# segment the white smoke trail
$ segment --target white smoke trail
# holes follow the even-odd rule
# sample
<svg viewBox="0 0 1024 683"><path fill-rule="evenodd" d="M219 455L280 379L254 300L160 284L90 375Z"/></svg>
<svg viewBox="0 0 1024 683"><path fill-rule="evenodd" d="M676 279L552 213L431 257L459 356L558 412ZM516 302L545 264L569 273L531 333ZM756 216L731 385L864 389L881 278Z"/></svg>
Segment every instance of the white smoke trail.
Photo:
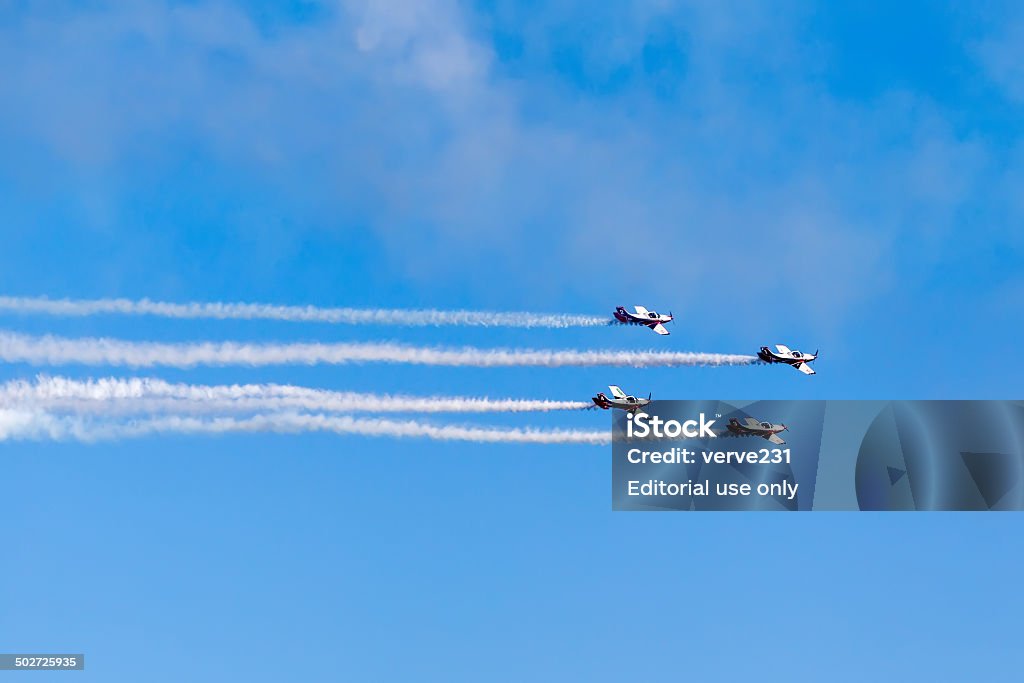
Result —
<svg viewBox="0 0 1024 683"><path fill-rule="evenodd" d="M176 415L151 417L123 422L97 421L84 418L36 411L0 409L0 441L19 439L42 440L73 440L89 442L168 434L215 434L271 432L276 433L328 432L337 434L404 438L419 437L447 441L463 441L481 443L568 444L607 444L611 442L611 432L564 430L503 429L471 426L435 425L414 421L400 421L385 419L357 419L347 416L289 413L262 414L244 418L220 417L206 419Z"/></svg>
<svg viewBox="0 0 1024 683"><path fill-rule="evenodd" d="M181 304L148 300L110 299L76 300L66 299L55 300L44 297L15 297L1 296L0 311L28 314L42 314L77 317L104 314L144 315L181 319L233 319L314 322L357 325L442 326L465 326L543 328L562 328L605 325L609 323L609 317L565 314L542 314L523 312L490 312L468 311L363 309L353 308L324 308L312 306L292 306L252 303L204 303L194 302Z"/></svg>
<svg viewBox="0 0 1024 683"><path fill-rule="evenodd" d="M14 333L0 333L0 361L55 365L72 364L142 367L163 366L188 368L200 365L243 365L254 366L300 364L343 364L375 362L441 366L492 367L632 366L640 367L753 365L760 362L756 356L712 353L656 351L487 349L467 347L451 349L408 346L390 343L312 343L260 344L227 342L217 343L169 343L133 342L100 338L73 339L50 336L35 337Z"/></svg>
<svg viewBox="0 0 1024 683"><path fill-rule="evenodd" d="M16 379L0 385L0 407L22 408L30 406L53 410L71 410L77 412L132 414L151 412L274 412L299 410L331 413L346 412L488 413L495 412L546 412L584 409L593 404L587 402L519 399L497 399L462 397L420 397L342 392L280 384L202 385L172 383L152 378L109 378L78 380L61 377L39 376L34 383Z"/></svg>

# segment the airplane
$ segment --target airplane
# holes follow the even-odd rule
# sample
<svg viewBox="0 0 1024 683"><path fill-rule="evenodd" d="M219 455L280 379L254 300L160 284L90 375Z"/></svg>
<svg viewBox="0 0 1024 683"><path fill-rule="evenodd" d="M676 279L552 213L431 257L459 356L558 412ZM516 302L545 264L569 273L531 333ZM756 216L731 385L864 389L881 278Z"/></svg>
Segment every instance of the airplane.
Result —
<svg viewBox="0 0 1024 683"><path fill-rule="evenodd" d="M759 422L755 418L747 416L742 423L736 418L730 418L728 425L727 424L728 433L722 435L743 436L758 436L778 445L786 444L784 440L778 436L779 432L788 430L785 424L773 424L766 422Z"/></svg>
<svg viewBox="0 0 1024 683"><path fill-rule="evenodd" d="M622 324L645 325L660 335L670 335L669 331L662 324L673 321L673 314L664 315L660 315L656 312L652 312L641 306L634 306L634 313L630 313L623 306L618 306L614 313L615 320Z"/></svg>
<svg viewBox="0 0 1024 683"><path fill-rule="evenodd" d="M810 354L790 350L786 345L776 345L776 352L769 350L768 347L762 347L758 353L759 358L767 363L783 363L794 367L806 375L812 375L817 373L809 366L809 363L817 359L818 353Z"/></svg>
<svg viewBox="0 0 1024 683"><path fill-rule="evenodd" d="M611 385L609 387L612 394L613 398L609 399L603 392L599 392L592 400L596 406L602 409L616 408L632 412L634 412L647 405L652 401L650 394L648 399L637 398L633 396L626 395L619 386Z"/></svg>

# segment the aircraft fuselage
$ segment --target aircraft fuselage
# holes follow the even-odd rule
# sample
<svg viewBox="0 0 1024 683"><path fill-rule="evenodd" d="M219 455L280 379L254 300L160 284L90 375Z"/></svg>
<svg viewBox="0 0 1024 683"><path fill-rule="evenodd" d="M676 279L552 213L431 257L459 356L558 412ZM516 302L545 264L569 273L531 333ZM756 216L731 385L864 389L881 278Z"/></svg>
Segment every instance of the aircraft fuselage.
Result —
<svg viewBox="0 0 1024 683"><path fill-rule="evenodd" d="M798 351L792 352L792 355L782 355L775 353L766 347L762 347L757 355L762 360L767 363L781 363L793 365L810 362L816 359L816 354L804 354Z"/></svg>
<svg viewBox="0 0 1024 683"><path fill-rule="evenodd" d="M651 312L648 316L642 316L626 311L625 307L617 307L613 315L618 322L625 324L635 324L649 326L653 326L662 323L671 322L673 318L669 315L663 315Z"/></svg>
<svg viewBox="0 0 1024 683"><path fill-rule="evenodd" d="M623 399L617 398L613 398L609 399L604 393L597 393L599 394L591 399L597 407L604 409L619 409L632 412L644 407L650 403L650 399L639 399L630 396Z"/></svg>

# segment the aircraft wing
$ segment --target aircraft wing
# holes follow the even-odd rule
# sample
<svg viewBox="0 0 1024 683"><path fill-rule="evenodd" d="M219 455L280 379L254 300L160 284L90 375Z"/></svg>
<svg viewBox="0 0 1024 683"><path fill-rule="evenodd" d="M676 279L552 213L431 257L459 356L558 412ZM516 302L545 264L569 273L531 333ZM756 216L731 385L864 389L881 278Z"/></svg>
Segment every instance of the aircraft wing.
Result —
<svg viewBox="0 0 1024 683"><path fill-rule="evenodd" d="M663 324L659 323L650 328L659 335L670 335L669 331L665 328Z"/></svg>
<svg viewBox="0 0 1024 683"><path fill-rule="evenodd" d="M645 307L641 306L634 306L634 309L637 316L646 317L648 316L649 312Z"/></svg>
<svg viewBox="0 0 1024 683"><path fill-rule="evenodd" d="M784 345L779 344L775 346L777 350L780 355L788 355L792 353L791 349Z"/></svg>
<svg viewBox="0 0 1024 683"><path fill-rule="evenodd" d="M774 444L781 445L786 443L777 433L773 433L769 436L765 438Z"/></svg>
<svg viewBox="0 0 1024 683"><path fill-rule="evenodd" d="M754 418L750 416L744 418L744 422L745 422L747 426L751 427L760 428L760 423Z"/></svg>
<svg viewBox="0 0 1024 683"><path fill-rule="evenodd" d="M628 396L624 393L619 386L611 385L610 384L609 388L613 396L618 399L624 399Z"/></svg>
<svg viewBox="0 0 1024 683"><path fill-rule="evenodd" d="M798 370L807 375L811 375L816 374L814 370L806 363L799 363L794 366Z"/></svg>

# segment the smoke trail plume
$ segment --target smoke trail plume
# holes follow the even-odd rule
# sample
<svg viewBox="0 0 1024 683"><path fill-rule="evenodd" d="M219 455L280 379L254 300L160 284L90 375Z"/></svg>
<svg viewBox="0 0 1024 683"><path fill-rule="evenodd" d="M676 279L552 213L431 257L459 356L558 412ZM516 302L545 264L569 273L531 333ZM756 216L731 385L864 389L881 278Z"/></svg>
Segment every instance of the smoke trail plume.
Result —
<svg viewBox="0 0 1024 683"><path fill-rule="evenodd" d="M347 416L334 416L318 414L282 413L264 414L241 418L228 417L202 418L175 415L151 417L123 422L101 421L37 411L0 409L0 441L18 439L45 440L73 440L89 442L168 434L284 433L327 432L338 434L405 438L418 437L447 441L462 441L482 443L569 444L607 444L612 440L609 432L562 430L505 429L471 426L435 425L414 421L379 419L358 419Z"/></svg>
<svg viewBox="0 0 1024 683"><path fill-rule="evenodd" d="M219 343L169 343L133 342L100 338L73 339L50 336L35 337L7 332L0 334L0 361L58 365L73 364L142 367L164 366L186 368L202 365L214 366L235 365L257 366L374 363L396 363L439 366L490 367L632 366L643 367L752 365L760 362L756 356L712 353L657 351L493 349L465 348L430 348L387 343L291 343L287 344Z"/></svg>
<svg viewBox="0 0 1024 683"><path fill-rule="evenodd" d="M232 319L313 322L356 325L443 326L464 326L542 328L561 328L606 325L609 317L563 314L542 314L523 312L488 312L470 311L362 309L354 308L323 308L311 306L290 306L254 303L172 303L147 300L109 299L77 300L63 299L55 300L43 297L0 297L0 311L28 314L42 314L77 317L105 314L141 315L183 319Z"/></svg>
<svg viewBox="0 0 1024 683"><path fill-rule="evenodd" d="M420 397L342 392L280 384L200 385L173 383L151 378L109 378L80 380L58 377L39 376L34 383L16 379L0 385L0 407L24 408L29 406L52 410L70 410L76 412L134 414L149 412L255 412L306 411L331 413L346 412L488 413L493 412L540 412L578 410L591 406L588 402L520 399L496 399L465 397Z"/></svg>

